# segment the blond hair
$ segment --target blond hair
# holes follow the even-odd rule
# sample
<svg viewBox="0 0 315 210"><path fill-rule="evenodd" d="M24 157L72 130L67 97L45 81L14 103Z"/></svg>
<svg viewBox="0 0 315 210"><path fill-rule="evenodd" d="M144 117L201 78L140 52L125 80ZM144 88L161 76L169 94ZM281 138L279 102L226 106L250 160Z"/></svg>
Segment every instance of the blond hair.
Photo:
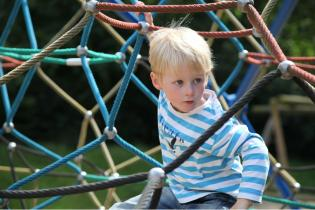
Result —
<svg viewBox="0 0 315 210"><path fill-rule="evenodd" d="M212 56L210 49L206 41L195 31L187 27L177 26L178 27L165 28L152 32L149 36L150 45L149 54L149 61L151 65L152 71L160 77L167 71L172 71L175 73L180 73L180 66L185 65L192 65L196 71L201 72L207 74L211 71L213 67Z"/></svg>

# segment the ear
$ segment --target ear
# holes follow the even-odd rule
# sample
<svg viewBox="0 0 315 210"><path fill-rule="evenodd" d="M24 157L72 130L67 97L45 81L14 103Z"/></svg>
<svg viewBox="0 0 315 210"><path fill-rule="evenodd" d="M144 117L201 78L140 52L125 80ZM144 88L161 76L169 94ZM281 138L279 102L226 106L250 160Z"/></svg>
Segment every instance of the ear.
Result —
<svg viewBox="0 0 315 210"><path fill-rule="evenodd" d="M157 90L161 90L161 87L159 79L155 73L153 72L150 73L151 81L153 85Z"/></svg>

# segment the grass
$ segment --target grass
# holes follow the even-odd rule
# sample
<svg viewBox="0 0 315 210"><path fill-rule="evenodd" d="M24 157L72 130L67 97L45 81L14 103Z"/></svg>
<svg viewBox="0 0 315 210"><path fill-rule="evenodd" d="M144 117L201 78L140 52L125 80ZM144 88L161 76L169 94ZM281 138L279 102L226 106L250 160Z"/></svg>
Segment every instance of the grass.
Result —
<svg viewBox="0 0 315 210"><path fill-rule="evenodd" d="M84 193L80 194L63 196L57 201L44 208L57 209L92 209L97 207L88 196L88 193ZM36 186L41 189L48 188L73 185L77 184L77 177L67 177L49 176L45 175L37 180L20 188L21 189L32 189ZM124 200L138 194L144 189L145 182L122 186L115 189L121 200ZM315 174L315 170L310 171L294 171L290 174L303 186L313 186ZM84 157L103 170L108 168L108 164L99 148L96 148L85 155ZM115 164L116 164L135 156L113 143L109 143L108 145ZM148 171L152 166L144 161L141 160L130 166L119 171L119 175L128 175L136 173ZM36 168L42 168L53 162L51 159L37 155L29 154L24 154L27 161ZM57 151L59 155L63 156L75 150L75 148L70 148L63 145L53 144L43 144L52 151ZM1 175L0 189L5 189L10 186L13 182L10 172L0 171ZM3 142L0 142L0 155L1 165L9 166L9 161L7 147ZM312 161L298 160L297 158L290 160L290 165L295 166L312 164ZM107 194L107 190L101 190L95 193L95 194L101 202L104 202ZM62 172L73 173L73 171L66 166L61 166L52 172ZM22 208L18 200L12 199L10 202L10 208ZM87 173L94 174L98 174L92 168L84 164L83 168ZM22 161L15 155L13 161L15 166L24 166ZM34 207L34 199L25 199L28 208ZM143 151L146 151L149 147L142 145L134 145ZM153 156L156 160L160 161L161 159L159 152ZM30 174L23 174L19 173L18 178L20 179ZM38 199L37 204L48 199L48 198Z"/></svg>

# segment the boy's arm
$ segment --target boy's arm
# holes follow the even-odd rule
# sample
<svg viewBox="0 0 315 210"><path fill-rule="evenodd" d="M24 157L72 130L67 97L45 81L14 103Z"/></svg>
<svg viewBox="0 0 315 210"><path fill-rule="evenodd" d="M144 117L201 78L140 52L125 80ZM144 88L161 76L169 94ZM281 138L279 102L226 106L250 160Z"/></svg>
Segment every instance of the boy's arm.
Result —
<svg viewBox="0 0 315 210"><path fill-rule="evenodd" d="M243 144L240 149L240 154L242 158L242 163L243 167L242 178L240 185L239 192L238 197L237 195L238 200L235 205L239 205L246 206L251 204L251 202L261 202L263 193L265 186L268 174L269 168L270 162L269 164L268 150L264 142L258 134L254 134L250 133L248 138Z"/></svg>
<svg viewBox="0 0 315 210"><path fill-rule="evenodd" d="M247 209L251 207L252 203L252 201L247 199L242 198L238 198L236 202L231 208L232 210L235 209L235 210L238 209Z"/></svg>

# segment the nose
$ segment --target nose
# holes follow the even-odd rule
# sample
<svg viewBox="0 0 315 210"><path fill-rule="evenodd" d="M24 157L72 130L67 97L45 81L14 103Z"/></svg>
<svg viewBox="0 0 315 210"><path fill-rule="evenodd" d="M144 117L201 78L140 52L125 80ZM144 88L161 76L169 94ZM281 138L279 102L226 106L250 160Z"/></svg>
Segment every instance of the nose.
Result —
<svg viewBox="0 0 315 210"><path fill-rule="evenodd" d="M194 88L193 85L189 84L188 83L185 87L184 92L185 90L184 94L185 92L185 96L192 96L194 92Z"/></svg>

